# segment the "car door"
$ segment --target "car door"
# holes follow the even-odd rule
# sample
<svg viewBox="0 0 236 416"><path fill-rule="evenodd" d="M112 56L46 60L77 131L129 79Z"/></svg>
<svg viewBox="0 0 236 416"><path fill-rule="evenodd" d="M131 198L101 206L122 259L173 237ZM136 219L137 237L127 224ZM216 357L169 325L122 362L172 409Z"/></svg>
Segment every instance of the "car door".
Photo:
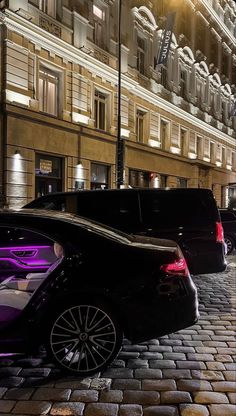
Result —
<svg viewBox="0 0 236 416"><path fill-rule="evenodd" d="M46 272L50 265L55 262L55 256L53 248L53 242L45 237L29 230L26 228L2 226L0 228L0 281L4 280L8 277L13 275L16 277L25 277L27 273L34 272L40 273L42 272Z"/></svg>

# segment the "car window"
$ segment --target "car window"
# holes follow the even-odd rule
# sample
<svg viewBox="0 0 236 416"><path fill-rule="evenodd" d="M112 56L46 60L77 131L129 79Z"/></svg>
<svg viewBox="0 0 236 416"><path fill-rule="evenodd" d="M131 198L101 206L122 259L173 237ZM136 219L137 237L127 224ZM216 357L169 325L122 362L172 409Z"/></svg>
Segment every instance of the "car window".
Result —
<svg viewBox="0 0 236 416"><path fill-rule="evenodd" d="M9 276L24 277L29 273L45 273L51 265L56 261L57 257L54 250L54 241L40 234L24 228L1 226L0 229L0 282Z"/></svg>
<svg viewBox="0 0 236 416"><path fill-rule="evenodd" d="M212 209L209 209L209 201L205 198L201 198L196 194L188 194L181 193L177 196L170 193L163 193L153 192L147 193L141 193L142 217L144 225L151 228L154 226L161 229L165 228L166 229L174 227L195 226L206 225L213 221L212 214L213 214Z"/></svg>
<svg viewBox="0 0 236 416"><path fill-rule="evenodd" d="M103 192L97 191L95 192L87 192L85 193L81 192L78 196L77 211L79 215L89 218L126 232L132 232L138 229L140 221L139 212L138 197L137 193L131 193L127 192L123 193L119 192Z"/></svg>

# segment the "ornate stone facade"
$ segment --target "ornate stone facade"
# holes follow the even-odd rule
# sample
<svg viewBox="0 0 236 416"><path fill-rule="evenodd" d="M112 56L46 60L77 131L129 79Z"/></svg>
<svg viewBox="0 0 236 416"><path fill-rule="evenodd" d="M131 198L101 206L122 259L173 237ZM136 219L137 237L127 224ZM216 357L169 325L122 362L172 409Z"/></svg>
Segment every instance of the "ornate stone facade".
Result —
<svg viewBox="0 0 236 416"><path fill-rule="evenodd" d="M2 9L0 18L1 68L1 136L0 194L9 206L21 206L42 192L42 182L47 184L46 192L63 189L91 188L92 165L105 165L108 171L106 181L109 187L116 187L117 134L118 32L118 1L89 0L60 0L55 2L54 7L42 9L39 0L10 0L1 3ZM124 142L124 174L125 186L143 185L152 187L169 186L207 187L213 190L219 206L226 206L229 193L236 193L236 116L232 116L235 107L236 81L236 5L232 0L179 0L179 9L175 10L175 2L170 0L154 1L128 1L122 0L121 16L121 137ZM177 11L166 67L157 64L167 17L172 11ZM40 172L40 163L52 167L50 172ZM142 138L138 133L142 127Z"/></svg>

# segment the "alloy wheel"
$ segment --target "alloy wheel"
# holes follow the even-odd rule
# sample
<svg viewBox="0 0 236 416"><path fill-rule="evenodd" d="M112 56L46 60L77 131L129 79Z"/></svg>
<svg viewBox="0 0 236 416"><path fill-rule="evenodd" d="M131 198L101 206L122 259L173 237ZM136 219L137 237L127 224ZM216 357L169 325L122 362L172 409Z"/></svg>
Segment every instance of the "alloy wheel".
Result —
<svg viewBox="0 0 236 416"><path fill-rule="evenodd" d="M224 238L227 248L227 254L229 254L233 251L234 247L234 244L231 238L226 236L225 239Z"/></svg>
<svg viewBox="0 0 236 416"><path fill-rule="evenodd" d="M51 329L50 338L50 348L54 358L61 367L71 372L83 375L88 375L101 370L113 360L117 354L121 346L122 340L122 333L112 316L102 308L92 305L80 305L73 306L63 311L56 319Z"/></svg>

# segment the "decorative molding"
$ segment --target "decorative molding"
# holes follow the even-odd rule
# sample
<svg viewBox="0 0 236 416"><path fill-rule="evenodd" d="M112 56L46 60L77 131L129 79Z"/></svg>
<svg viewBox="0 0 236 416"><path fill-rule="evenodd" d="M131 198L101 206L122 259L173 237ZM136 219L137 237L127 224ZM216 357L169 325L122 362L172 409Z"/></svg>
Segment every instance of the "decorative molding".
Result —
<svg viewBox="0 0 236 416"><path fill-rule="evenodd" d="M61 30L60 26L59 26L42 16L40 16L39 19L39 26L43 29L52 34L60 38L61 38Z"/></svg>

